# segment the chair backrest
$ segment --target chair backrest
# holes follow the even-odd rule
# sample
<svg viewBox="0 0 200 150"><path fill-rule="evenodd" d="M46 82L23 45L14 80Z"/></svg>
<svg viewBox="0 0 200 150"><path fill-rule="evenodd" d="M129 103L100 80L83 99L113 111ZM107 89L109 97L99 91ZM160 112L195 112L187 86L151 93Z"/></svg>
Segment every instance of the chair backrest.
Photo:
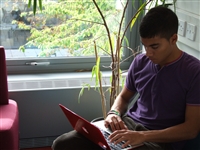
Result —
<svg viewBox="0 0 200 150"><path fill-rule="evenodd" d="M0 105L4 105L8 104L8 89L7 76L6 61L5 56L5 52L4 47L0 46Z"/></svg>
<svg viewBox="0 0 200 150"><path fill-rule="evenodd" d="M187 142L183 150L200 150L200 132L197 137L188 141Z"/></svg>

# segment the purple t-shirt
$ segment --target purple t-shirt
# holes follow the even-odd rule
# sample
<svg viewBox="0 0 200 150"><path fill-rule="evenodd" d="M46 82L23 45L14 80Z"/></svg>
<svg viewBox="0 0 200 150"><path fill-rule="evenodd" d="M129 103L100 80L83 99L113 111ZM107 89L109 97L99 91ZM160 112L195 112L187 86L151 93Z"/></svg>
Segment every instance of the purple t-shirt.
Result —
<svg viewBox="0 0 200 150"><path fill-rule="evenodd" d="M165 66L163 66L160 70L158 65L153 63L145 54L141 54L136 57L133 61L129 69L126 81L126 88L131 91L135 92L135 91L139 92L139 97L136 103L132 106L128 112L128 116L132 117L136 122L140 123L150 130L155 130L162 129L179 124L184 122L185 118L185 113L186 105L200 105L200 61L196 58L188 54L183 52L181 57L175 61ZM173 147L177 149L181 148L182 143L174 143Z"/></svg>

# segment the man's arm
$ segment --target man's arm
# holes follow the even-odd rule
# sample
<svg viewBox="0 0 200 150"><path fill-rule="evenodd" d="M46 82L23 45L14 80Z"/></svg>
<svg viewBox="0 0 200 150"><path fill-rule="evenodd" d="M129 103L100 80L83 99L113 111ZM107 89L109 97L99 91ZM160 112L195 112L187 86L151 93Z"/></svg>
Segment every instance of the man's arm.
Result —
<svg viewBox="0 0 200 150"><path fill-rule="evenodd" d="M186 140L190 139L195 138L200 131L200 106L196 106L188 105L186 106L185 121L185 122L181 124L174 126L161 130L156 131L151 131L143 132L144 138L145 141L156 142L172 142Z"/></svg>
<svg viewBox="0 0 200 150"><path fill-rule="evenodd" d="M126 113L130 100L134 95L135 93L130 91L125 87L124 87L121 92L117 97L112 107L111 106L111 110L116 110L120 112L120 114L122 114Z"/></svg>
<svg viewBox="0 0 200 150"><path fill-rule="evenodd" d="M144 142L158 142L162 143L175 142L195 138L200 131L200 106L196 106L188 105L186 106L185 121L185 122L181 124L174 126L161 130L138 131L123 130L119 131L115 131L110 137L111 142L115 142L117 143L121 141L127 141L125 145L125 146L129 144L131 145L135 145L140 144Z"/></svg>
<svg viewBox="0 0 200 150"><path fill-rule="evenodd" d="M113 110L117 111L122 115L126 112L131 98L133 97L135 93L130 91L125 87L124 87L121 92L117 97L115 101L114 102L113 107L112 105L111 110ZM121 121L121 117L117 115L113 114L109 114L105 120L104 125L105 123L105 127L111 127L112 132L113 131L122 129L126 129L126 127L122 120Z"/></svg>

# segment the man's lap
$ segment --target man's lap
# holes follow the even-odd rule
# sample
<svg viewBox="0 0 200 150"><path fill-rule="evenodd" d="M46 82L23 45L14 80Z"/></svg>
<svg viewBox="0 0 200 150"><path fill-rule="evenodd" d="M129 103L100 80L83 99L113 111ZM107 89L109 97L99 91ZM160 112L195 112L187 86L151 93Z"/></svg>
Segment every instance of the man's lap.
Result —
<svg viewBox="0 0 200 150"><path fill-rule="evenodd" d="M85 150L101 150L103 149L99 146L95 144L80 134L75 131L71 131L69 132L64 134L55 139L53 143L52 148L54 150L64 150L69 149L78 150L82 149ZM135 150L169 150L169 148L167 144L160 144L149 142L145 142L144 145L134 149ZM147 130L146 128L139 124L136 124L130 117L124 116L126 117L122 117L122 119L130 130L143 131Z"/></svg>
<svg viewBox="0 0 200 150"><path fill-rule="evenodd" d="M71 131L67 133L63 134L54 140L52 147L53 150L64 150L68 149L79 150L83 149L84 150L84 149L89 150L102 150L102 148L92 142L74 130L72 131Z"/></svg>

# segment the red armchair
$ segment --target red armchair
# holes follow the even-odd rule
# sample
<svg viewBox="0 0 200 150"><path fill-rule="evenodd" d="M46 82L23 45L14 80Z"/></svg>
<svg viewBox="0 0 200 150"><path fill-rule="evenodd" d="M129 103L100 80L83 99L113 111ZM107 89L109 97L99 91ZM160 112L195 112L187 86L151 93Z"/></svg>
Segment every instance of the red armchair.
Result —
<svg viewBox="0 0 200 150"><path fill-rule="evenodd" d="M5 52L3 47L1 45L0 48L0 150L19 150L19 121L18 108L17 104L14 100L8 99L8 90L7 77L7 73L5 57Z"/></svg>

